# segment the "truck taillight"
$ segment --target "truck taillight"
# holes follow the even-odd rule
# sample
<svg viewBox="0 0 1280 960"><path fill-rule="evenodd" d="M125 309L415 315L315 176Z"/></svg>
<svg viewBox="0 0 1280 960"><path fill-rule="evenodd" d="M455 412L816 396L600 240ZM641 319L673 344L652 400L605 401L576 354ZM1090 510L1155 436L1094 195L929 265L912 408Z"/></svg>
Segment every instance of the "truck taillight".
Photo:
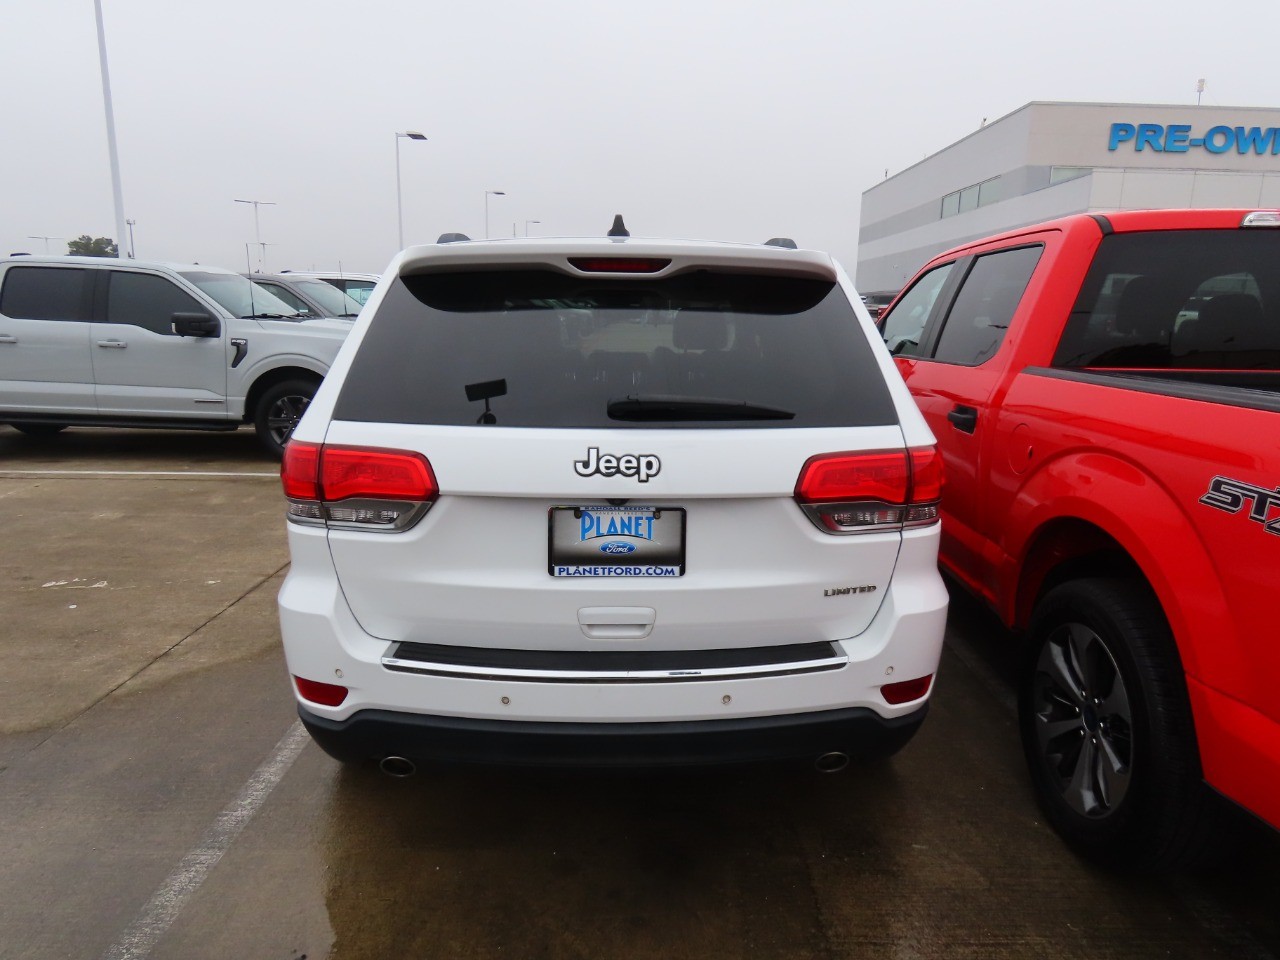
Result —
<svg viewBox="0 0 1280 960"><path fill-rule="evenodd" d="M816 526L828 533L850 534L928 525L937 522L942 482L941 461L933 447L908 450L827 454L811 457L802 468L795 490L795 498Z"/></svg>
<svg viewBox="0 0 1280 960"><path fill-rule="evenodd" d="M291 521L337 528L397 532L407 529L419 520L438 496L439 490L431 466L425 457L415 452L332 445L318 445L292 441L286 447L281 469L282 483L289 502L286 515Z"/></svg>

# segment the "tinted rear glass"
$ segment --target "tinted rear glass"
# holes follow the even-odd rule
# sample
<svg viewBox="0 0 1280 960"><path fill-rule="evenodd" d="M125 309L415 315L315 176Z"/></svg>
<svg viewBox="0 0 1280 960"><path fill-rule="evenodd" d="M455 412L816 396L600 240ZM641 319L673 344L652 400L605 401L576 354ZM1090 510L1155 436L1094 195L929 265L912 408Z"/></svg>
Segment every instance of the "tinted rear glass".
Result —
<svg viewBox="0 0 1280 960"><path fill-rule="evenodd" d="M1280 370L1280 231L1257 229L1154 232L1110 235L1103 239L1071 315L1054 360L1057 366L1199 370Z"/></svg>
<svg viewBox="0 0 1280 960"><path fill-rule="evenodd" d="M13 318L82 321L89 320L89 303L86 294L90 272L84 268L24 267L10 267L5 274L3 287L0 291L0 313Z"/></svg>
<svg viewBox="0 0 1280 960"><path fill-rule="evenodd" d="M697 272L662 279L582 278L544 270L427 273L398 280L388 290L346 378L335 409L337 420L465 425L479 423L487 395L493 423L503 426L579 428L614 427L819 427L893 424L897 416L872 351L842 290L831 282L811 279Z"/></svg>

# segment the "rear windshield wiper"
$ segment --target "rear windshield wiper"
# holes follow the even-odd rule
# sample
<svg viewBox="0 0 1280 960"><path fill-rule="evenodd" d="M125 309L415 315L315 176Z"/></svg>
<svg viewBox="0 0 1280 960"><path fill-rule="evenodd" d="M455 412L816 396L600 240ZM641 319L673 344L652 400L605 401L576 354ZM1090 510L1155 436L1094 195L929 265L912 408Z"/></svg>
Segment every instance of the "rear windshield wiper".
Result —
<svg viewBox="0 0 1280 960"><path fill-rule="evenodd" d="M609 401L606 414L612 419L631 421L725 421L748 420L787 420L795 418L795 412L738 400L704 397L687 397L675 395L648 395L644 396L629 396L625 399Z"/></svg>

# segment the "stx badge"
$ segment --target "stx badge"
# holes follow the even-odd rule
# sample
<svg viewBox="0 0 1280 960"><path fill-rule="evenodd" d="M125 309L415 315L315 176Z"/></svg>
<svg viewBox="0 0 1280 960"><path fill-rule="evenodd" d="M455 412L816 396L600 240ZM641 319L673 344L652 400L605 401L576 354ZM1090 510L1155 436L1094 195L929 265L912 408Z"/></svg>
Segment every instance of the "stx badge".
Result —
<svg viewBox="0 0 1280 960"><path fill-rule="evenodd" d="M1273 508L1280 512L1280 487L1271 490L1229 478L1218 476L1211 481L1208 492L1199 499L1200 503L1231 514L1237 514L1249 503L1249 519L1261 524L1266 532L1280 536L1280 513L1273 517L1269 516Z"/></svg>

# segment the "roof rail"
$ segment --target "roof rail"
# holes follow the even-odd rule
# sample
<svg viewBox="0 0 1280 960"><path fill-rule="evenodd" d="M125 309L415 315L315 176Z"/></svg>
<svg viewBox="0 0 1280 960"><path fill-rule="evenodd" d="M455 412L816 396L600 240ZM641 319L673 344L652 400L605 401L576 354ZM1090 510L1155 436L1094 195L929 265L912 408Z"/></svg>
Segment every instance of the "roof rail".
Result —
<svg viewBox="0 0 1280 960"><path fill-rule="evenodd" d="M796 242L793 239L784 237L776 237L765 241L764 245L768 245L788 249L798 249Z"/></svg>
<svg viewBox="0 0 1280 960"><path fill-rule="evenodd" d="M441 244L457 242L470 241L471 237L459 232L447 232L441 234L436 243Z"/></svg>

